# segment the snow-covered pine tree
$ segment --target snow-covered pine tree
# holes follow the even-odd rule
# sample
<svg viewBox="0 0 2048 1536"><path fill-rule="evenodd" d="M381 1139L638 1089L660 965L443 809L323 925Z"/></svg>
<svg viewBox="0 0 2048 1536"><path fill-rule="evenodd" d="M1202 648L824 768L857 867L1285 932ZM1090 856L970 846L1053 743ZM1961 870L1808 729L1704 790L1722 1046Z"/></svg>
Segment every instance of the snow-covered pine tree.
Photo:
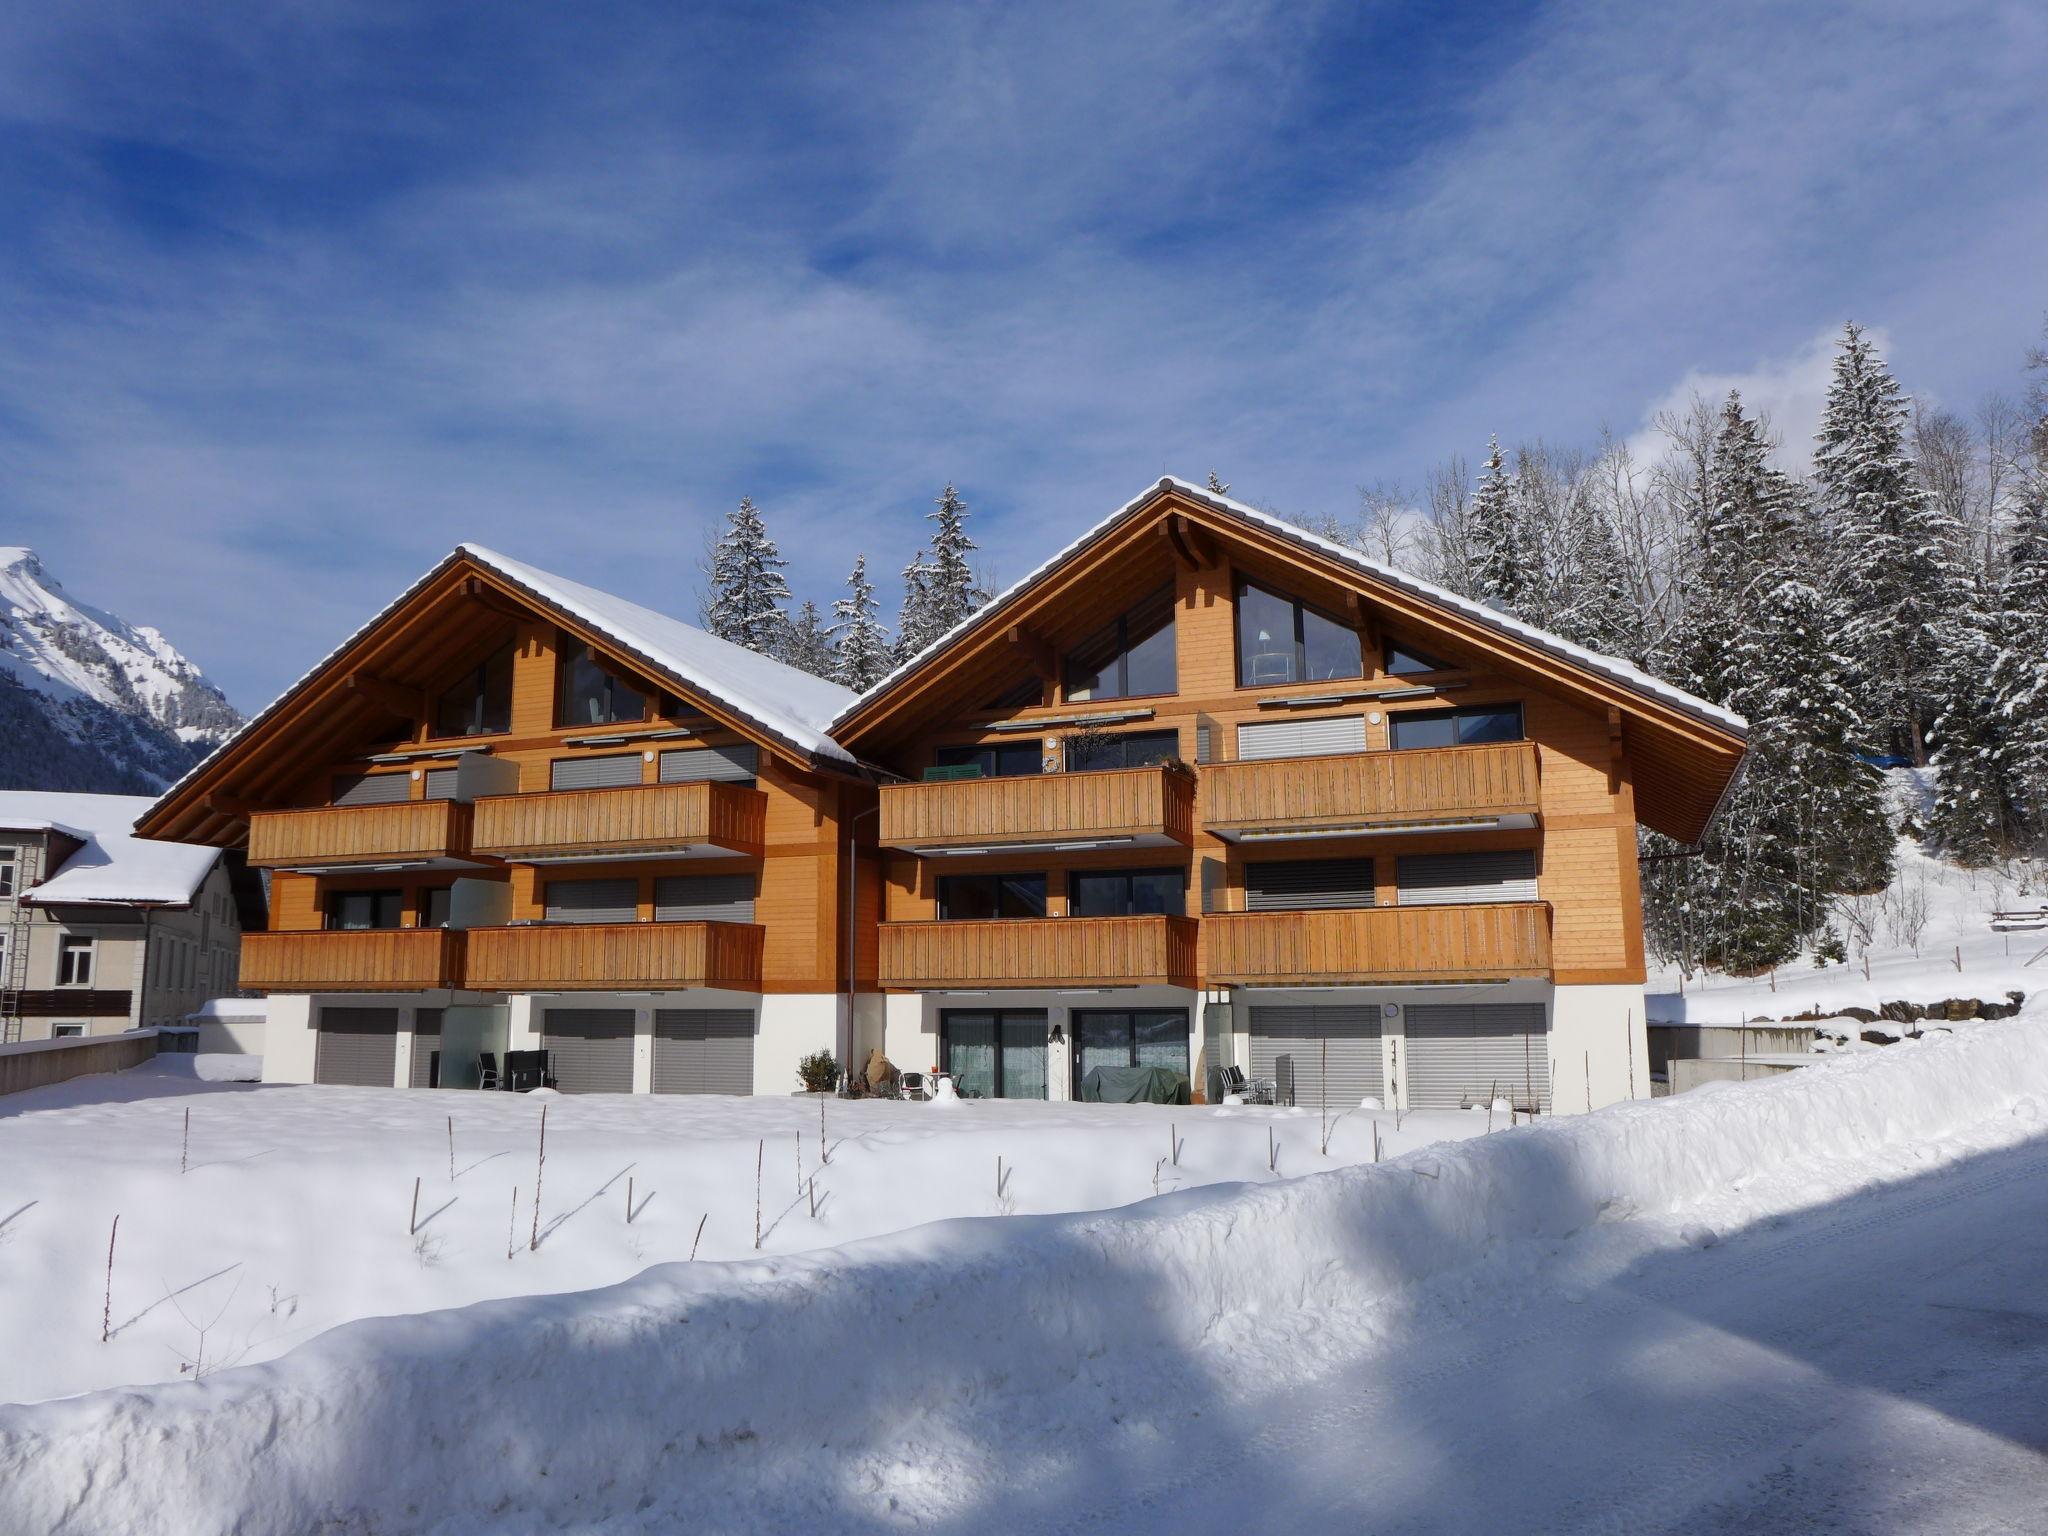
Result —
<svg viewBox="0 0 2048 1536"><path fill-rule="evenodd" d="M1869 744L1906 752L1922 763L1943 651L1942 629L1968 602L1967 586L1956 558L1957 531L1947 526L1937 503L1923 491L1904 445L1909 411L1904 394L1860 326L1846 325L1816 442L1813 474L1819 518L1837 539L1844 559L1839 574L1849 601L1850 630L1844 650L1856 661L1852 681Z"/></svg>
<svg viewBox="0 0 2048 1536"><path fill-rule="evenodd" d="M932 613L932 586L935 569L925 549L921 547L902 573L904 591L899 613L894 659L899 664L920 652L944 631L943 627L934 625Z"/></svg>
<svg viewBox="0 0 2048 1536"><path fill-rule="evenodd" d="M931 543L931 573L928 588L926 624L930 626L930 639L946 632L973 613L987 599L978 589L967 557L978 547L966 533L964 525L968 509L949 482L935 502L936 510L927 516L939 525Z"/></svg>
<svg viewBox="0 0 2048 1536"><path fill-rule="evenodd" d="M1531 589L1532 568L1520 525L1514 479L1509 474L1497 438L1492 438L1464 531L1469 546L1472 573L1476 588L1470 595L1510 613L1520 615Z"/></svg>
<svg viewBox="0 0 2048 1536"><path fill-rule="evenodd" d="M1589 483L1582 478L1570 488L1561 526L1562 547L1555 593L1546 622L1557 634L1605 654L1632 659L1640 653L1639 608L1619 541Z"/></svg>
<svg viewBox="0 0 2048 1536"><path fill-rule="evenodd" d="M847 596L834 602L834 614L839 626L835 680L857 692L866 690L888 673L891 666L891 647L886 630L877 617L878 606L874 587L865 570L865 554L861 554L849 575Z"/></svg>
<svg viewBox="0 0 2048 1536"><path fill-rule="evenodd" d="M707 628L716 635L764 655L775 654L788 620L782 608L791 595L781 571L786 564L768 535L762 518L750 498L744 497L712 549L709 592L703 611Z"/></svg>
<svg viewBox="0 0 2048 1536"><path fill-rule="evenodd" d="M834 679L837 668L834 640L834 626L827 625L815 602L806 598L795 615L785 622L776 654L782 662L821 678Z"/></svg>

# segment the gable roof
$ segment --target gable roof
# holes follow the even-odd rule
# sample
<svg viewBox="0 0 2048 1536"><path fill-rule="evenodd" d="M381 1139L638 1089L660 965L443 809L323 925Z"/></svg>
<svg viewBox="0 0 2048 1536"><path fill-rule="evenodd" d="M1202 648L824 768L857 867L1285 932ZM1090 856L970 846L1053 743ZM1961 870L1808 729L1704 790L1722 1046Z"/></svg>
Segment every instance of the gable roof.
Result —
<svg viewBox="0 0 2048 1536"><path fill-rule="evenodd" d="M22 900L36 905L188 905L221 856L217 847L146 840L134 835L135 822L154 804L149 797L32 791L0 791L0 830L58 832L82 844L54 872L24 894Z"/></svg>

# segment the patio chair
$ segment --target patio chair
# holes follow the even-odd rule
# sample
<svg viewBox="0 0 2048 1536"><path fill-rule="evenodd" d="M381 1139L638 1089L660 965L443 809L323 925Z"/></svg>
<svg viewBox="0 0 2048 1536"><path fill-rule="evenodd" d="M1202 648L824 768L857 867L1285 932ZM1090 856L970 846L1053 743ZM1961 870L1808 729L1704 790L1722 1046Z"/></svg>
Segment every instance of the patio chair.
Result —
<svg viewBox="0 0 2048 1536"><path fill-rule="evenodd" d="M902 1071L898 1079L900 1097L907 1100L924 1101L930 1099L930 1088L926 1074L914 1071Z"/></svg>
<svg viewBox="0 0 2048 1536"><path fill-rule="evenodd" d="M507 1052L505 1060L505 1084L512 1092L523 1092L545 1086L553 1086L553 1080L548 1074L549 1054L544 1048L529 1051Z"/></svg>
<svg viewBox="0 0 2048 1536"><path fill-rule="evenodd" d="M477 1089L496 1089L501 1086L495 1053L484 1052L479 1054L479 1063Z"/></svg>
<svg viewBox="0 0 2048 1536"><path fill-rule="evenodd" d="M1240 1067L1229 1065L1218 1068L1223 1093L1240 1095L1250 1104L1274 1105L1277 1101L1277 1086L1273 1079L1249 1079Z"/></svg>

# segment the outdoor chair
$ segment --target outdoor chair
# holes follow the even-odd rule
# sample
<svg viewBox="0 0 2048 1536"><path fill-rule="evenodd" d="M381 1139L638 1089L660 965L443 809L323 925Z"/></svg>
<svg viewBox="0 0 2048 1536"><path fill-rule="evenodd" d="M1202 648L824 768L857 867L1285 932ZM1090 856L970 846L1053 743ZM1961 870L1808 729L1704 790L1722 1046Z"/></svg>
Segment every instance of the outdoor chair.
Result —
<svg viewBox="0 0 2048 1536"><path fill-rule="evenodd" d="M477 1089L496 1089L501 1086L495 1053L485 1052L479 1054L479 1064Z"/></svg>
<svg viewBox="0 0 2048 1536"><path fill-rule="evenodd" d="M515 1092L524 1092L535 1088L554 1086L554 1081L548 1073L549 1054L544 1048L528 1051L508 1052L505 1059L506 1087Z"/></svg>
<svg viewBox="0 0 2048 1536"><path fill-rule="evenodd" d="M899 1074L899 1091L902 1098L907 1100L924 1101L931 1096L925 1073L906 1071Z"/></svg>
<svg viewBox="0 0 2048 1536"><path fill-rule="evenodd" d="M1240 1067L1232 1065L1218 1068L1224 1095L1238 1094L1251 1104L1274 1105L1277 1101L1277 1084L1271 1079L1249 1079Z"/></svg>

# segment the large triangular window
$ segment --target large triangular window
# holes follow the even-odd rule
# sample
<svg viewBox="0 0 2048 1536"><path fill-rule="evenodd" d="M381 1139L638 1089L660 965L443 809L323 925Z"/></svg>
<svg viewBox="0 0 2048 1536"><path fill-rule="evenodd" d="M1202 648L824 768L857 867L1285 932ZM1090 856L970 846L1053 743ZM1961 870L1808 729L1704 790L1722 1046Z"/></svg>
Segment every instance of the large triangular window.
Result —
<svg viewBox="0 0 2048 1536"><path fill-rule="evenodd" d="M434 724L436 737L453 737L504 733L510 731L515 644L509 642L455 680L436 700Z"/></svg>
<svg viewBox="0 0 2048 1536"><path fill-rule="evenodd" d="M1359 633L1341 621L1297 600L1249 582L1240 582L1237 595L1238 671L1241 688L1360 678L1363 672Z"/></svg>
<svg viewBox="0 0 2048 1536"><path fill-rule="evenodd" d="M1170 694L1177 688L1174 590L1169 584L1078 645L1067 657L1064 666L1067 700L1076 702Z"/></svg>

